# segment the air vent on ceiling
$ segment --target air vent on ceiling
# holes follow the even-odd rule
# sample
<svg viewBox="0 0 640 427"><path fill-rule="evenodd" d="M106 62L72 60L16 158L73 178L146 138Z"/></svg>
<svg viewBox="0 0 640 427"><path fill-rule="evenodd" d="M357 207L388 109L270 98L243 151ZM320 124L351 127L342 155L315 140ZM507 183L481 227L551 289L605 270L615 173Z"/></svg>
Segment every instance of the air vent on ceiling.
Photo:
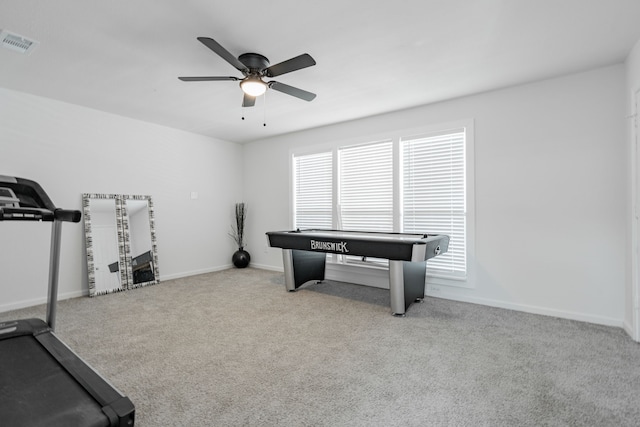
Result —
<svg viewBox="0 0 640 427"><path fill-rule="evenodd" d="M2 30L0 33L0 42L3 47L25 54L29 54L37 45L39 42L24 37L6 30Z"/></svg>

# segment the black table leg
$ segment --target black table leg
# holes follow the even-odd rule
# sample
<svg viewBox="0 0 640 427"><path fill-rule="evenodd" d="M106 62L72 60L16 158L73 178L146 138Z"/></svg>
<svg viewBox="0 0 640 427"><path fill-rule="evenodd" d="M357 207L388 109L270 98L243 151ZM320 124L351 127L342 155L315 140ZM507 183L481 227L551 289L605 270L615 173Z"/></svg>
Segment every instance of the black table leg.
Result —
<svg viewBox="0 0 640 427"><path fill-rule="evenodd" d="M299 287L305 283L312 280L317 280L322 281L325 277L326 254L321 252L315 252L291 249L283 249L283 261L285 277L285 286L288 291L294 291Z"/></svg>
<svg viewBox="0 0 640 427"><path fill-rule="evenodd" d="M414 301L423 299L425 292L426 268L426 261L422 262L412 262L389 260L389 283L390 289L391 311L394 316L404 316L408 308Z"/></svg>

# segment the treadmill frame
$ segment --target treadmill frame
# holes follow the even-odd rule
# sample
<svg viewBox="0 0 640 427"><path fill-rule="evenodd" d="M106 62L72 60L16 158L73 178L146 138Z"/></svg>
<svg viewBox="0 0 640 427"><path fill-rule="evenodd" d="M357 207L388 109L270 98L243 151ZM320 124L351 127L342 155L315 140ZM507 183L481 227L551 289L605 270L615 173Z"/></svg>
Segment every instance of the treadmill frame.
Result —
<svg viewBox="0 0 640 427"><path fill-rule="evenodd" d="M40 319L29 319L10 321L0 323L0 344L5 340L31 336L39 343L41 349L52 357L57 363L86 393L86 398L90 405L97 405L105 417L89 425L103 425L111 427L124 427L133 426L135 421L135 408L131 400L114 387L83 360L61 340L54 334L56 321L62 222L81 222L81 211L58 209L37 182L25 179L0 175L0 188L9 188L21 202L16 203L14 198L0 197L0 221L43 221L52 222L46 323ZM41 415L47 419L36 419L40 414L33 414L26 410L18 414L18 408L26 409L24 399L8 390L9 385L0 384L0 419L13 425L52 425L50 421L54 418L63 425L72 425L52 415ZM28 412L29 420L17 419L24 414ZM7 370L0 378L7 378L11 370ZM33 382L33 387L40 387L36 378ZM4 359L0 345L0 362ZM32 384L25 384L24 389L30 388ZM7 401L7 395L16 401ZM50 408L54 411L59 408Z"/></svg>

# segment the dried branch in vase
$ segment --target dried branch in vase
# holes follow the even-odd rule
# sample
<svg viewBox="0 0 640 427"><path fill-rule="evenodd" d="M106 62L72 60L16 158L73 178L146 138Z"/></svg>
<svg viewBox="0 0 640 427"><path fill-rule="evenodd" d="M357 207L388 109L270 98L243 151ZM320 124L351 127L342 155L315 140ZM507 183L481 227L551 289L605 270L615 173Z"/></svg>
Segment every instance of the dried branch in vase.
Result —
<svg viewBox="0 0 640 427"><path fill-rule="evenodd" d="M242 249L244 246L244 230L246 215L246 211L245 202L235 203L235 214L236 224L231 226L232 230L229 234L235 241L239 249Z"/></svg>

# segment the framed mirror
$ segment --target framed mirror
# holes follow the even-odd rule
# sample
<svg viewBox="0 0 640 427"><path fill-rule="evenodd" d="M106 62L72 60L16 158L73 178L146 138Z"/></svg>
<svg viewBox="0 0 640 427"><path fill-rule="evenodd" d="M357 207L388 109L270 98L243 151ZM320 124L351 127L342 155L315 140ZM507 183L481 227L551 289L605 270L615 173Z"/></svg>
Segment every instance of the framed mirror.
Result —
<svg viewBox="0 0 640 427"><path fill-rule="evenodd" d="M125 290L127 286L127 280L125 264L124 240L122 234L123 227L122 222L122 203L120 198L113 194L83 194L83 212L87 261L89 292L90 296L101 295Z"/></svg>
<svg viewBox="0 0 640 427"><path fill-rule="evenodd" d="M158 283L157 254L153 204L150 196L123 196L123 222L125 241L124 247L127 271L127 278L128 288L131 289Z"/></svg>
<svg viewBox="0 0 640 427"><path fill-rule="evenodd" d="M83 206L89 292L90 296L102 295L159 283L157 248L155 230L153 204L150 196L85 193L83 197Z"/></svg>

